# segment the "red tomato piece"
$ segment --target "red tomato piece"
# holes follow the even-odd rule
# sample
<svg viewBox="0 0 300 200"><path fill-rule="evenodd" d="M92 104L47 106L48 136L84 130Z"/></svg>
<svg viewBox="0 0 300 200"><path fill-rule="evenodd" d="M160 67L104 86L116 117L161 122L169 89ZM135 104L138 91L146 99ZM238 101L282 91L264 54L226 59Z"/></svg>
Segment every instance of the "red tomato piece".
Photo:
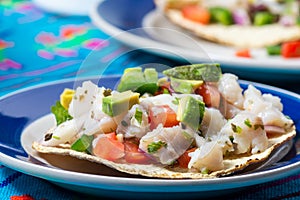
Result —
<svg viewBox="0 0 300 200"><path fill-rule="evenodd" d="M196 5L189 5L184 7L183 7L181 11L183 16L188 19L202 24L209 24L210 20L210 14L208 10L202 7L200 7Z"/></svg>
<svg viewBox="0 0 300 200"><path fill-rule="evenodd" d="M138 144L132 143L134 142L126 141L125 144L125 158L126 162L130 163L141 164L147 164L151 163L151 162L150 158L145 155L145 153L141 152L139 149Z"/></svg>
<svg viewBox="0 0 300 200"><path fill-rule="evenodd" d="M98 157L112 161L115 161L123 157L124 157L125 153L124 148L124 144L116 139L116 137L115 133L109 133L111 134L106 134L100 138L98 140L96 145L93 150L94 155L98 156Z"/></svg>
<svg viewBox="0 0 300 200"><path fill-rule="evenodd" d="M200 87L196 89L195 93L201 95L206 106L208 107L212 107L219 108L220 102L220 97L221 99L220 93L217 88L216 86L210 85L206 83L205 83L200 86Z"/></svg>
<svg viewBox="0 0 300 200"><path fill-rule="evenodd" d="M175 118L177 117L175 111L174 111L167 105L156 105L151 107L150 108L149 112L150 124L150 129L152 130L156 128L160 123L165 127L172 127L179 124L179 121Z"/></svg>
<svg viewBox="0 0 300 200"><path fill-rule="evenodd" d="M252 57L249 49L239 49L241 50L237 50L235 54L237 57L251 58Z"/></svg>
<svg viewBox="0 0 300 200"><path fill-rule="evenodd" d="M281 53L283 57L287 58L300 57L300 41L295 41L297 42L287 42L282 44L282 46Z"/></svg>
<svg viewBox="0 0 300 200"><path fill-rule="evenodd" d="M177 160L180 167L183 168L187 168L188 166L189 161L190 163L191 158L188 154L195 151L197 148L193 148L189 149L182 154Z"/></svg>

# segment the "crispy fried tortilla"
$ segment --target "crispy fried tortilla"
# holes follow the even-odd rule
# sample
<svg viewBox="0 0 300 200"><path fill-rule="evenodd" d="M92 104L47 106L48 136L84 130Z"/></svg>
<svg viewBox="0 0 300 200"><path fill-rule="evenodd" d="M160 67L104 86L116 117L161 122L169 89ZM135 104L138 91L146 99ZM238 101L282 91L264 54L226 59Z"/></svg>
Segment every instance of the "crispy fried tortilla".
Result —
<svg viewBox="0 0 300 200"><path fill-rule="evenodd" d="M294 41L300 39L300 26L296 25L292 26L284 26L278 23L261 26L256 26L246 25L248 26L233 25L225 26L227 25L215 24L203 25L203 24L192 21L182 16L180 9L184 4L183 2L177 3L180 1L156 0L156 4L158 8L163 12L168 19L178 26L183 28L191 32L199 37L213 42L236 47L251 48L259 48L278 44L289 41ZM183 1L187 4L194 4L198 1L193 1Z"/></svg>
<svg viewBox="0 0 300 200"><path fill-rule="evenodd" d="M78 158L105 165L119 171L124 172L129 174L147 176L145 177L166 178L178 179L187 178L197 179L210 178L214 178L223 176L238 172L253 164L257 164L261 163L267 159L271 154L275 150L286 142L292 139L296 135L295 126L293 126L291 131L285 134L279 136L275 136L269 139L268 148L264 151L256 154L250 155L237 155L224 158L224 169L207 174L203 174L199 172L188 171L179 168L173 167L167 167L150 164L150 165L120 163L110 161L91 155L84 153L71 150L69 145L65 145L54 147L42 146L39 142L34 142L32 146L35 150L41 153L46 153L62 155L66 155Z"/></svg>

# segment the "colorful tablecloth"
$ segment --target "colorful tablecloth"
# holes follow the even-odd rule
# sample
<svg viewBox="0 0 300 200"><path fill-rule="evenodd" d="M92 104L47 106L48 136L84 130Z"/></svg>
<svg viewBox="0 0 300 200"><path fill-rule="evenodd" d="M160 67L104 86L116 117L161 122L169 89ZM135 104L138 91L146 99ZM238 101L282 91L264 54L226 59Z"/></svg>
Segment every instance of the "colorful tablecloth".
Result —
<svg viewBox="0 0 300 200"><path fill-rule="evenodd" d="M103 73L108 74L120 74L123 68L135 66L146 63L162 63L168 65L178 64L173 61L138 51L131 51L125 46L112 39L107 35L96 28L88 17L63 16L47 13L39 9L30 1L23 1L1 0L0 3L0 97L7 94L26 87L51 81L79 76L89 76L100 71L102 67L106 68ZM21 173L0 165L0 199L23 200L49 200L82 199L87 197L81 194L75 194L67 190L63 189L44 180ZM227 197L233 199L300 199L300 175L296 174L287 178L253 186L248 188L241 193L234 193Z"/></svg>

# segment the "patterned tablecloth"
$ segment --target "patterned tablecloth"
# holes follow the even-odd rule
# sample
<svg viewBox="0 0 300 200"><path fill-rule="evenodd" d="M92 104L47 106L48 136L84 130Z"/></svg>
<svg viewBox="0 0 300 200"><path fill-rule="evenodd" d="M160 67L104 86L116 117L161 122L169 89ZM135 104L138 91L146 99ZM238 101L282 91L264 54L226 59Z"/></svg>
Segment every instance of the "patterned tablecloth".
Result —
<svg viewBox="0 0 300 200"><path fill-rule="evenodd" d="M63 16L47 13L35 7L33 3L29 1L22 1L0 0L0 97L16 90L43 83L61 79L91 75L102 67L106 68L104 74L121 74L123 68L137 66L146 63L162 63L168 65L173 65L178 64L173 61L148 54L144 52L136 51L130 51L128 48L109 38L109 36L99 30L93 25L88 17ZM63 199L80 199L87 198L80 194L75 194L52 184L44 180L21 173L0 165L0 199L22 200ZM300 199L300 175L296 174L287 178L253 186L240 193L230 195L230 199ZM112 68L106 67L110 65L115 66ZM94 54L96 48L97 55ZM97 57L96 62L94 57Z"/></svg>

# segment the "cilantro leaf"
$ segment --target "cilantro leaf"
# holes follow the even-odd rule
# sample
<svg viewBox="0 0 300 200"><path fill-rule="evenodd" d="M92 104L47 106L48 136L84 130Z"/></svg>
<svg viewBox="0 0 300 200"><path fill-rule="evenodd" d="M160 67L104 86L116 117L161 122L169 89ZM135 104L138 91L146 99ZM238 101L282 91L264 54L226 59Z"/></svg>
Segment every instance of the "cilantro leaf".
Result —
<svg viewBox="0 0 300 200"><path fill-rule="evenodd" d="M231 127L233 131L233 132L238 134L242 133L242 128L239 126L232 123L231 122Z"/></svg>
<svg viewBox="0 0 300 200"><path fill-rule="evenodd" d="M142 116L143 114L141 110L137 108L134 116L135 118L138 122L140 125L142 122Z"/></svg>
<svg viewBox="0 0 300 200"><path fill-rule="evenodd" d="M167 143L163 141L158 141L154 142L151 142L153 143L149 144L147 148L148 152L149 153L153 153L157 152L160 148L165 147L167 147Z"/></svg>
<svg viewBox="0 0 300 200"><path fill-rule="evenodd" d="M60 102L61 101L57 101L56 104L51 107L51 111L55 116L57 124L58 125L68 120L72 119L72 116L69 115L68 110L63 107Z"/></svg>

